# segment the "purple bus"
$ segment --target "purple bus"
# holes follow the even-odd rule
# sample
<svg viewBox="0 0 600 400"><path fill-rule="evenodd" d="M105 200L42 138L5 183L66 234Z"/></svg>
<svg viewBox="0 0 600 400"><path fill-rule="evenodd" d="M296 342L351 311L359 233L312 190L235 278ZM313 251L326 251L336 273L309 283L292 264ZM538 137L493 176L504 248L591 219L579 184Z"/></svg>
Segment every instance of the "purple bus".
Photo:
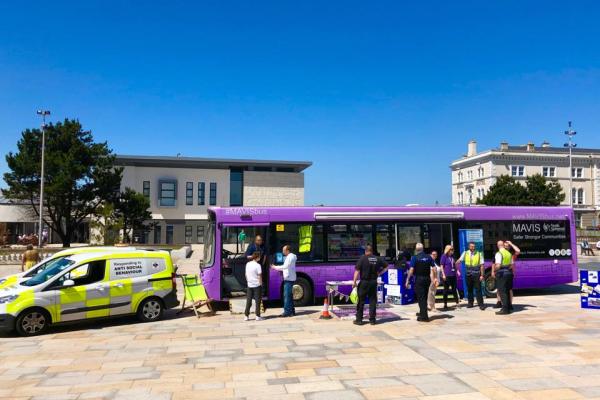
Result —
<svg viewBox="0 0 600 400"><path fill-rule="evenodd" d="M366 244L372 244L379 255L398 268L405 268L416 243L423 243L427 253L435 249L441 254L446 244L452 244L457 249L466 246L464 232L479 233L484 254L486 271L486 287L488 294L495 294L495 285L489 274L498 240L512 240L520 249L514 288L538 288L577 281L577 255L573 210L569 207L498 207L472 206L467 207L214 207L209 209L209 227L205 238L204 259L201 263L201 274L208 293L214 300L225 300L232 297L245 295L245 251L258 233L263 237L270 260L275 260L283 245L290 244L297 257L297 281L294 287L294 299L299 306L312 304L316 297L326 297L325 281L352 279L355 262L363 252ZM282 278L280 273L264 266L264 295L269 299L281 299Z"/></svg>

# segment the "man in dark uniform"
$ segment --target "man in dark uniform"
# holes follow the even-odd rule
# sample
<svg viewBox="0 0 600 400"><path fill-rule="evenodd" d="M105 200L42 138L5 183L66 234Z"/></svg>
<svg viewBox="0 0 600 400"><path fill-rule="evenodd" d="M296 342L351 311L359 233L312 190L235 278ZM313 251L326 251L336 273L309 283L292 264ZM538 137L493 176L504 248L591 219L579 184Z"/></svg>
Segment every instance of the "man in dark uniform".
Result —
<svg viewBox="0 0 600 400"><path fill-rule="evenodd" d="M363 314L366 297L369 299L369 321L373 326L376 322L377 290L377 278L387 270L388 264L373 254L373 249L371 245L367 245L365 249L365 253L358 261L356 265L353 281L353 288L357 287L357 280L360 278L358 285L358 298L356 317L354 324L359 325L363 325Z"/></svg>
<svg viewBox="0 0 600 400"><path fill-rule="evenodd" d="M422 243L417 243L415 247L416 255L411 258L410 267L407 277L406 286L408 289L410 285L410 279L413 274L415 275L415 293L419 306L419 312L417 315L417 321L424 322L429 322L427 303L428 292L432 281L437 283L437 275L434 261L429 255L424 253Z"/></svg>

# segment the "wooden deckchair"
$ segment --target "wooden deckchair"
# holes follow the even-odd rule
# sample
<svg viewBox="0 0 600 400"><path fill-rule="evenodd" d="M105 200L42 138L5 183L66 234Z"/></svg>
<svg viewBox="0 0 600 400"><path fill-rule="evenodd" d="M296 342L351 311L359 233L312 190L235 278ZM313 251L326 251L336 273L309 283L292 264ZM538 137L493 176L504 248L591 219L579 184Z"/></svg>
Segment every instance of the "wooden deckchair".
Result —
<svg viewBox="0 0 600 400"><path fill-rule="evenodd" d="M201 278L196 275L179 275L181 276L184 289L184 297L181 310L177 313L181 313L185 308L192 308L196 316L200 318L201 314L198 309L206 305L212 315L215 313L212 304L212 299L209 298L202 282ZM192 303L186 307L186 302L188 300Z"/></svg>

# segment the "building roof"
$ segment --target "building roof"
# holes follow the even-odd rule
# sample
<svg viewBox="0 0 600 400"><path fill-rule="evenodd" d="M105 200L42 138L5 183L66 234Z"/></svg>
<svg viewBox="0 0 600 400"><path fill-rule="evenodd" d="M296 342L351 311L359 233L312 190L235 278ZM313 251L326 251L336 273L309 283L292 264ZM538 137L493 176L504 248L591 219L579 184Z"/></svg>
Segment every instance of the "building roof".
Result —
<svg viewBox="0 0 600 400"><path fill-rule="evenodd" d="M122 166L158 167L165 168L187 168L210 169L219 169L240 168L252 169L257 168L272 168L274 171L283 170L282 172L300 172L311 166L313 162L305 161L258 160L254 159L236 159L214 158L184 157L162 156L121 155L120 155L116 155L116 164Z"/></svg>
<svg viewBox="0 0 600 400"><path fill-rule="evenodd" d="M497 151L519 152L528 153L562 153L569 154L569 147L551 147L535 146L533 152L527 150L527 145L509 145L507 150L503 150L499 147L492 150ZM575 147L571 150L575 154L600 154L600 149L586 148L582 148Z"/></svg>

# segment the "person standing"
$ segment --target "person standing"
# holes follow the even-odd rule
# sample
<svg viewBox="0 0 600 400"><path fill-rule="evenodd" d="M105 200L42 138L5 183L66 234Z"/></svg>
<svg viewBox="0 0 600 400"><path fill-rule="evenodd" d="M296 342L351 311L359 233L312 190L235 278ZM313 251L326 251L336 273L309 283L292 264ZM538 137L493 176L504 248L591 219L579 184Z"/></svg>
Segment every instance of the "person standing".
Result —
<svg viewBox="0 0 600 400"><path fill-rule="evenodd" d="M440 262L442 273L442 277L444 288L443 292L444 310L448 309L447 303L448 299L448 293L451 293L458 307L460 299L457 288L457 276L460 276L460 271L456 267L453 256L454 250L451 245L446 245L442 256Z"/></svg>
<svg viewBox="0 0 600 400"><path fill-rule="evenodd" d="M271 265L271 268L283 272L283 306L284 310L281 317L290 317L295 316L295 310L293 296L293 287L296 280L296 266L297 256L292 253L289 245L284 245L281 253L286 257L282 266Z"/></svg>
<svg viewBox="0 0 600 400"><path fill-rule="evenodd" d="M249 315L253 298L255 302L255 309L256 321L261 321L265 318L261 317L262 282L262 268L258 261L261 256L259 252L253 252L251 261L247 262L245 269L247 284L245 316L244 320L249 321Z"/></svg>
<svg viewBox="0 0 600 400"><path fill-rule="evenodd" d="M410 266L405 285L408 289L410 286L410 280L412 275L415 274L415 292L419 306L419 313L417 313L417 321L424 322L428 322L429 320L427 305L428 292L432 281L437 281L435 263L431 256L424 253L423 244L417 243L415 247L416 255L411 258Z"/></svg>
<svg viewBox="0 0 600 400"><path fill-rule="evenodd" d="M32 244L28 244L26 248L28 249L23 253L21 268L22 272L26 271L32 267L40 261L39 252L34 248Z"/></svg>
<svg viewBox="0 0 600 400"><path fill-rule="evenodd" d="M510 311L513 311L513 286L514 278L516 270L516 261L520 253L520 249L514 244L510 241L506 240L508 241L504 241L504 248L509 251L512 255L512 262L511 267L512 275L509 275L509 280L508 285L510 300ZM502 308L502 304L499 291L497 291L497 302L494 308Z"/></svg>
<svg viewBox="0 0 600 400"><path fill-rule="evenodd" d="M496 285L500 298L502 306L501 310L496 312L497 315L505 315L510 313L512 309L510 291L514 275L512 271L513 259L513 255L505 247L504 241L498 241L497 244L498 252L496 253L494 263L492 267L492 275L496 280Z"/></svg>
<svg viewBox="0 0 600 400"><path fill-rule="evenodd" d="M266 258L266 248L263 239L261 235L256 235L254 242L249 245L245 252L245 255L248 260L252 260L254 253L258 252L260 255L259 262L262 266Z"/></svg>
<svg viewBox="0 0 600 400"><path fill-rule="evenodd" d="M243 252L245 252L245 243L246 237L247 237L245 232L244 229L241 229L238 235L238 243L240 244L242 253Z"/></svg>
<svg viewBox="0 0 600 400"><path fill-rule="evenodd" d="M373 246L367 245L365 249L365 254L361 256L356 265L353 280L353 288L357 288L358 294L358 298L356 314L356 318L353 323L357 325L363 325L363 320L364 307L367 297L369 301L369 321L371 325L376 324L377 288L377 278L387 270L388 264L373 254ZM357 283L360 277L360 282Z"/></svg>
<svg viewBox="0 0 600 400"><path fill-rule="evenodd" d="M432 312L437 312L436 307L436 296L438 287L441 277L441 267L438 265L437 260L438 255L437 251L433 250L430 255L434 262L435 274L436 279L432 281L429 287L428 296L428 310Z"/></svg>
<svg viewBox="0 0 600 400"><path fill-rule="evenodd" d="M484 257L482 253L476 250L475 242L470 242L468 250L464 251L460 258L456 262L456 266L460 263L464 263L466 270L466 280L467 286L468 308L473 308L474 296L473 291L476 290L477 303L481 311L485 309L481 287L481 283L484 279Z"/></svg>

